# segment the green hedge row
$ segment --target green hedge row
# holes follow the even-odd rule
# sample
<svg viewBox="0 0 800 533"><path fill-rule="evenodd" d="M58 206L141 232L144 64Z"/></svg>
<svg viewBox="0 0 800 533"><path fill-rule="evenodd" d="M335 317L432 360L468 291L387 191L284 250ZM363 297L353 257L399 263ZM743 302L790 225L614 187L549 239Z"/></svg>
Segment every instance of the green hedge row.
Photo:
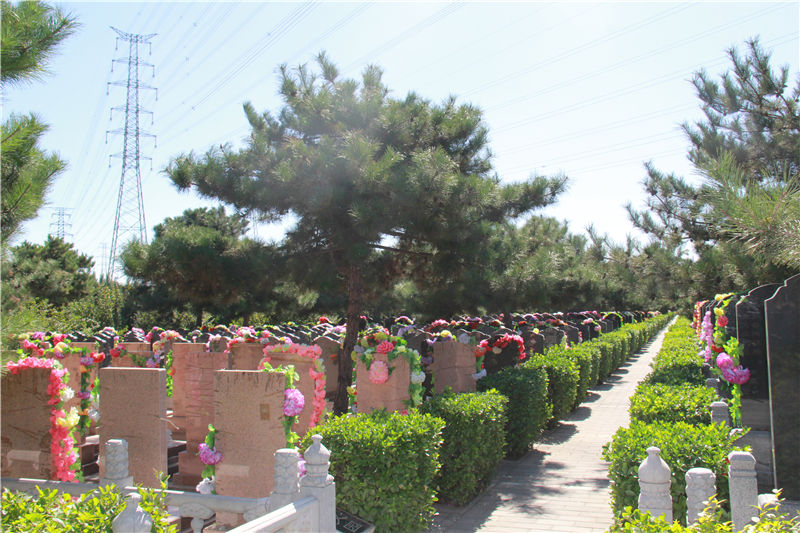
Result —
<svg viewBox="0 0 800 533"><path fill-rule="evenodd" d="M719 480L727 476L727 455L735 449L734 442L738 436L730 436L728 426L710 424L711 416L710 404L716 399L715 391L703 385L702 359L699 355L695 333L686 318L679 318L666 333L662 346L651 365L653 370L638 387L631 399L630 409L631 423L629 428L620 428L609 443L604 447L603 459L610 462L609 473L612 487L612 506L616 519L616 531L639 531L639 529L625 529L629 520L640 520L625 507L636 507L639 493L638 467L647 455L646 449L654 445L661 449L661 457L669 466L672 472L673 516L684 522L686 513L685 472L694 467L705 467L713 470ZM718 497L720 501L728 499L728 483L718 483Z"/></svg>
<svg viewBox="0 0 800 533"><path fill-rule="evenodd" d="M456 394L452 393L435 396L420 407L421 412L430 414L444 420L443 441L440 453L441 468L434 480L439 499L457 505L464 505L483 490L490 481L503 455L503 449L506 437L505 429L507 422L506 412L508 399L493 389L482 393Z"/></svg>

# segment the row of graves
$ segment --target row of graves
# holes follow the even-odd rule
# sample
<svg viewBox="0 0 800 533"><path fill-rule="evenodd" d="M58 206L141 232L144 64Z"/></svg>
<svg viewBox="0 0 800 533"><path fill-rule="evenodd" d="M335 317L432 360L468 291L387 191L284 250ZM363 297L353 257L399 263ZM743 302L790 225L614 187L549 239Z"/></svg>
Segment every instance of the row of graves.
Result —
<svg viewBox="0 0 800 533"><path fill-rule="evenodd" d="M278 448L293 447L328 414L336 391L345 326L321 317L318 324L231 328L222 326L191 331L131 330L120 336L110 327L90 336L80 334L31 333L20 338L19 359L9 363L2 379L2 477L92 481L104 477L104 449L109 438L128 441L132 481L147 487L160 487L159 472L168 474L171 489L250 497L268 497L273 487L273 454ZM362 335L354 351L354 386L349 389L351 410L361 412L376 410L399 411L419 405L427 395L444 391L475 392L476 381L556 344L573 345L648 317L645 312L593 312L513 315L509 321L497 316L461 317L418 325L405 316L379 323L362 318ZM242 523L242 516L215 516L222 526Z"/></svg>
<svg viewBox="0 0 800 533"><path fill-rule="evenodd" d="M750 429L740 442L751 446L756 459L759 488L763 493L781 486L783 498L800 501L800 393L800 274L780 284L763 285L742 293L719 295L712 299L696 302L694 324L699 337L706 342L705 356L709 375L719 375L722 393L729 398L736 425Z"/></svg>

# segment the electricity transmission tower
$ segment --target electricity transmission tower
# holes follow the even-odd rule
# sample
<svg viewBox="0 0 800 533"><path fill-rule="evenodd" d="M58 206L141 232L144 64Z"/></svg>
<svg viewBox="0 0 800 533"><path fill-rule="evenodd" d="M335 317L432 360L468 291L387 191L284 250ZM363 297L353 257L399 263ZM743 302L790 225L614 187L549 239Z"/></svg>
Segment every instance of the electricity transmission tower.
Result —
<svg viewBox="0 0 800 533"><path fill-rule="evenodd" d="M67 228L71 228L72 224L67 221L71 218L71 214L67 212L70 209L62 207L57 207L55 212L51 214L51 220L49 227L50 228L49 235L65 240L67 236L72 237L72 233L67 232ZM55 216L55 221L52 220Z"/></svg>
<svg viewBox="0 0 800 533"><path fill-rule="evenodd" d="M112 27L117 34L117 46L121 40L128 43L129 52L128 57L112 60L112 73L114 63L127 63L127 79L107 83L107 93L111 85L126 87L126 105L111 108L110 119L115 111L125 111L124 128L106 131L106 143L110 133L123 135L123 151L110 157L121 157L122 165L112 241L109 254L108 271L109 280L113 278L116 271L116 261L119 247L130 238L147 243L147 238L140 166L140 159L152 159L141 155L140 149L140 137L150 137L156 140L154 135L140 129L140 114L150 114L152 123L152 112L142 108L140 104L140 90L145 89L157 92L155 88L141 83L139 77L140 66L151 67L154 75L154 66L139 59L139 45L146 44L151 47L150 39L157 34L144 35L127 33Z"/></svg>

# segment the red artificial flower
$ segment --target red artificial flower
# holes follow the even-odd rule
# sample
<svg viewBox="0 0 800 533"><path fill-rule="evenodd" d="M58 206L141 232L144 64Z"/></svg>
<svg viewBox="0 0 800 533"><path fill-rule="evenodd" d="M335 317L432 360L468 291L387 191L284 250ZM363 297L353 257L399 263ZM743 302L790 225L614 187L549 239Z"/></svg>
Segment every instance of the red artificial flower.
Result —
<svg viewBox="0 0 800 533"><path fill-rule="evenodd" d="M721 327L725 327L727 326L729 322L727 318L723 315L724 316L719 316L717 319L717 326Z"/></svg>
<svg viewBox="0 0 800 533"><path fill-rule="evenodd" d="M723 347L719 347L715 345L712 345L711 348L712 351L716 353L720 353L724 351L724 349Z"/></svg>

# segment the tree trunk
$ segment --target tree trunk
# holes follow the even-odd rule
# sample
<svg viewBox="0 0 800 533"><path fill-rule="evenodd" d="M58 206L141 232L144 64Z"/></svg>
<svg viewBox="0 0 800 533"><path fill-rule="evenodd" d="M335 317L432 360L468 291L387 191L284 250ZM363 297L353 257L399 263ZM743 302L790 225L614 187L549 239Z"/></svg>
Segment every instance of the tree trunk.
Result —
<svg viewBox="0 0 800 533"><path fill-rule="evenodd" d="M198 330L202 325L203 315L203 310L204 312L203 306L197 306L196 311L196 322L195 326Z"/></svg>
<svg viewBox="0 0 800 533"><path fill-rule="evenodd" d="M351 354L358 340L358 335L360 327L360 318L362 310L362 304L363 286L362 273L359 266L351 265L348 271L348 305L346 319L346 334L341 356L338 362L338 371L339 371L336 395L334 403L334 414L339 415L347 413L349 405L349 400L347 389L352 383L353 364Z"/></svg>

